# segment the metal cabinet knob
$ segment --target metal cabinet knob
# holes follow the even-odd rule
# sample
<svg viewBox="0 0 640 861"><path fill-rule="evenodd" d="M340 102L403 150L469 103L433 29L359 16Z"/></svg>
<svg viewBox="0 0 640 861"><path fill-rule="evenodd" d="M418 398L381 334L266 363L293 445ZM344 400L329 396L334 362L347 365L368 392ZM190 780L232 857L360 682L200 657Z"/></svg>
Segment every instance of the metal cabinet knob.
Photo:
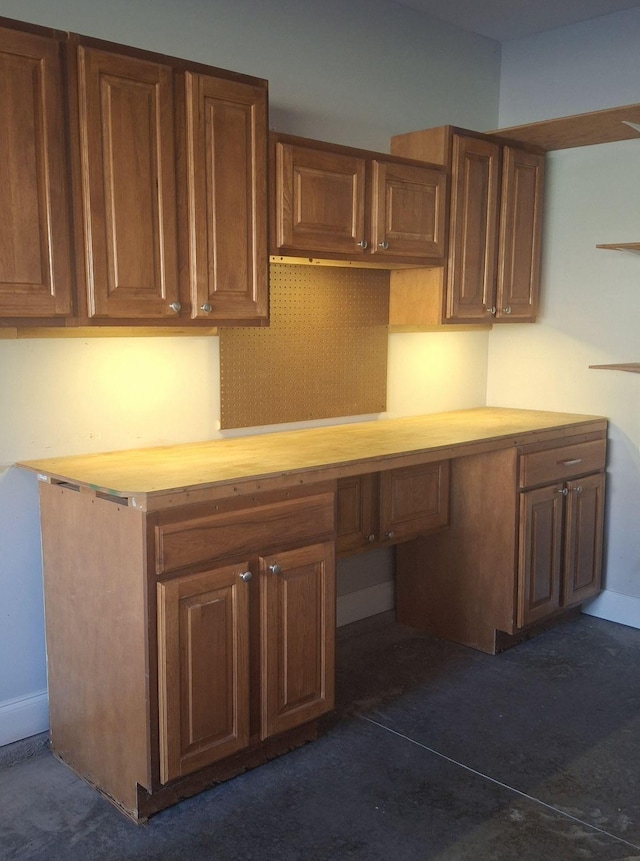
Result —
<svg viewBox="0 0 640 861"><path fill-rule="evenodd" d="M581 486L577 486L572 488L572 491L576 493L577 494L579 494L583 492L583 487Z"/></svg>
<svg viewBox="0 0 640 861"><path fill-rule="evenodd" d="M176 313L180 312L182 307L180 302L174 302L170 304L169 308Z"/></svg>
<svg viewBox="0 0 640 861"><path fill-rule="evenodd" d="M200 306L200 310L205 313L210 313L212 310L212 305L209 303L204 303Z"/></svg>
<svg viewBox="0 0 640 861"><path fill-rule="evenodd" d="M568 492L567 488L562 488L558 490L558 493L564 496L567 496Z"/></svg>
<svg viewBox="0 0 640 861"><path fill-rule="evenodd" d="M367 543L374 543L376 539L376 538L375 534L370 534L366 536L366 539Z"/></svg>
<svg viewBox="0 0 640 861"><path fill-rule="evenodd" d="M387 240L385 240L379 243L379 248L386 250L389 248L389 244Z"/></svg>
<svg viewBox="0 0 640 861"><path fill-rule="evenodd" d="M363 239L357 243L357 246L363 249L364 250L368 248L368 243L366 239Z"/></svg>
<svg viewBox="0 0 640 861"><path fill-rule="evenodd" d="M496 314L496 310L497 310L495 306L491 306L486 309L486 310L488 314L492 315L492 316Z"/></svg>
<svg viewBox="0 0 640 861"><path fill-rule="evenodd" d="M503 308L503 313L508 315L511 314L511 307L509 306L505 306L507 307Z"/></svg>
<svg viewBox="0 0 640 861"><path fill-rule="evenodd" d="M245 571L239 575L241 580L245 581L243 582L248 582L252 579L252 575L251 571Z"/></svg>
<svg viewBox="0 0 640 861"><path fill-rule="evenodd" d="M392 530L391 530L385 533L385 539L389 540L394 538L395 534L396 533Z"/></svg>
<svg viewBox="0 0 640 861"><path fill-rule="evenodd" d="M277 575L281 573L281 565L276 562L270 565L269 564L268 569L272 574Z"/></svg>

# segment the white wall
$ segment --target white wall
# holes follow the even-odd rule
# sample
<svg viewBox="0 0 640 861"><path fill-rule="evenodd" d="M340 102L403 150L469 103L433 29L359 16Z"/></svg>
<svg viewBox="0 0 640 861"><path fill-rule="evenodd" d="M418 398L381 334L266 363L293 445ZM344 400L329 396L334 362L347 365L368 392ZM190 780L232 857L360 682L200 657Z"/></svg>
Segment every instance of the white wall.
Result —
<svg viewBox="0 0 640 861"><path fill-rule="evenodd" d="M384 151L392 134L449 122L483 129L497 125L500 47L489 40L467 34L387 0L269 0L109 0L1 0L1 15L172 54L267 78L270 83L271 125L279 130ZM0 698L0 745L47 728L39 539L35 478L14 469L1 470L17 460L215 437L219 416L218 339L196 338L0 341ZM389 412L398 415L477 405L484 401L488 337L485 333L393 336L390 343ZM451 368L465 377L459 390L452 383Z"/></svg>
<svg viewBox="0 0 640 861"><path fill-rule="evenodd" d="M535 327L495 328L490 336L487 399L492 404L566 410L607 416L610 420L610 455L608 467L607 542L605 553L605 592L587 608L590 613L640 627L640 531L636 525L640 495L640 375L588 369L589 364L640 362L640 255L595 249L597 243L640 242L640 137L635 140L561 151L549 154L544 226L541 317ZM640 8L509 44L504 47L500 120L501 127L640 101Z"/></svg>

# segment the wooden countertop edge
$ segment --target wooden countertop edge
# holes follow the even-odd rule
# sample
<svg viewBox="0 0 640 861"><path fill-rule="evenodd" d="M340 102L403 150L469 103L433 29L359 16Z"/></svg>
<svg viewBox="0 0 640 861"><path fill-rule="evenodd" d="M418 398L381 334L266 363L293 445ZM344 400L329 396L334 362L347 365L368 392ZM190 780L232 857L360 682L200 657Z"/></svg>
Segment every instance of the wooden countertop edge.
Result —
<svg viewBox="0 0 640 861"><path fill-rule="evenodd" d="M58 460L63 463L65 458L18 463L17 466L37 473L39 480L68 487L81 492L87 492L148 512L187 504L246 496L267 491L294 489L342 478L447 459L461 457L561 438L606 432L608 420L604 417L575 415L550 413L550 426L513 432L499 433L477 439L432 446L395 453L374 455L274 472L237 476L213 481L148 491L119 490L77 479L68 474L43 469L43 465ZM553 424L553 415L558 416L558 424ZM533 412L513 410L520 413Z"/></svg>

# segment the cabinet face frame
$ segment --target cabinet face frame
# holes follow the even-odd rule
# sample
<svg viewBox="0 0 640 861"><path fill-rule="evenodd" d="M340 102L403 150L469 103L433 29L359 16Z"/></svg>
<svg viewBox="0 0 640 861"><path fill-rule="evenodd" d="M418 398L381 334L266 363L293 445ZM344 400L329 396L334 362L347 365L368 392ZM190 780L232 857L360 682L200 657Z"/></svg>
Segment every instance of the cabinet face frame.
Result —
<svg viewBox="0 0 640 861"><path fill-rule="evenodd" d="M74 276L71 251L70 209L61 45L57 37L0 27L0 69L3 85L0 95L3 129L0 139L0 207L4 215L0 231L0 317L62 317L72 314L71 290Z"/></svg>

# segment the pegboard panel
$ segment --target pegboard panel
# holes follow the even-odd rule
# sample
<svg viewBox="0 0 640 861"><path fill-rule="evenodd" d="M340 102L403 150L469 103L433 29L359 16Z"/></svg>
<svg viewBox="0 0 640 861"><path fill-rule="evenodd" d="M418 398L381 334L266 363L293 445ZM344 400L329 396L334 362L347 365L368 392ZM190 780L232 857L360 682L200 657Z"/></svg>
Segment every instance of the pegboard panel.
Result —
<svg viewBox="0 0 640 861"><path fill-rule="evenodd" d="M387 346L389 294L389 273L381 270L282 264L270 264L270 326L266 328L220 328L221 428L248 427L343 416L377 413L386 410Z"/></svg>

